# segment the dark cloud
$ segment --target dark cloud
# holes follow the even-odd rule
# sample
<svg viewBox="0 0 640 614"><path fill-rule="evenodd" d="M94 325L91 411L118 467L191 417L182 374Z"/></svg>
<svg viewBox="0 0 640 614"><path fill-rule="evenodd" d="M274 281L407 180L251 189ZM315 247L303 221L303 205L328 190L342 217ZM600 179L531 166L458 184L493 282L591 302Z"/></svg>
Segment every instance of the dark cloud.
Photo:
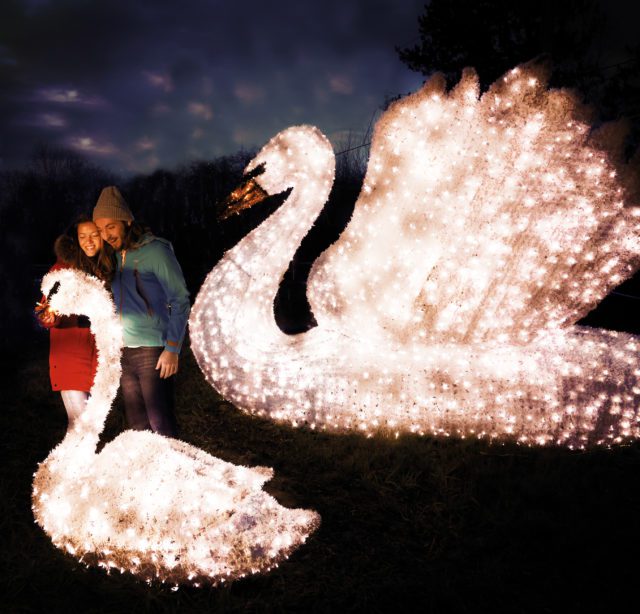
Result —
<svg viewBox="0 0 640 614"><path fill-rule="evenodd" d="M410 45L418 35L417 19L425 2L421 0L318 0L299 2L200 0L91 0L5 0L0 30L0 111L4 120L0 130L0 157L5 167L23 163L37 142L45 141L74 148L116 171L147 171L158 165L172 166L196 157L210 157L261 144L279 130L294 123L313 123L330 136L365 131L371 117L387 97L415 89L422 79L399 62L393 48Z"/></svg>
<svg viewBox="0 0 640 614"><path fill-rule="evenodd" d="M119 170L147 169L150 163L173 165L191 158L218 155L261 144L277 130L300 121L315 123L328 133L360 127L387 90L397 91L410 74L397 60L392 48L414 34L421 1L397 3L393 0L370 2L255 2L243 3L152 0L146 2L62 0L8 0L0 27L0 77L2 81L0 107L4 120L0 148L5 165L21 163L37 141L48 141L72 147L88 155L100 156L100 162ZM377 52L380 71L371 76L367 64Z"/></svg>

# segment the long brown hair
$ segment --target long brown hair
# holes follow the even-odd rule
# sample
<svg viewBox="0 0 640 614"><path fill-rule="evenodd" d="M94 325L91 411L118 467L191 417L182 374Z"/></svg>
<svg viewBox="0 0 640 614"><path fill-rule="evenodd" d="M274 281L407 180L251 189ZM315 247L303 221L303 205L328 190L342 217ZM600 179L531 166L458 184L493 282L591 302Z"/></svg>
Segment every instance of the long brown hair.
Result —
<svg viewBox="0 0 640 614"><path fill-rule="evenodd" d="M80 270L95 276L107 282L111 282L115 273L115 257L113 249L108 243L102 240L102 246L95 256L91 257L87 256L80 246L78 236L78 226L85 223L93 224L93 220L87 215L80 215L73 223L68 232L73 241L75 249L75 261L74 266Z"/></svg>
<svg viewBox="0 0 640 614"><path fill-rule="evenodd" d="M143 223L134 220L128 227L125 223L125 233L122 248L135 250L139 247L142 239L146 234L151 233L150 227Z"/></svg>

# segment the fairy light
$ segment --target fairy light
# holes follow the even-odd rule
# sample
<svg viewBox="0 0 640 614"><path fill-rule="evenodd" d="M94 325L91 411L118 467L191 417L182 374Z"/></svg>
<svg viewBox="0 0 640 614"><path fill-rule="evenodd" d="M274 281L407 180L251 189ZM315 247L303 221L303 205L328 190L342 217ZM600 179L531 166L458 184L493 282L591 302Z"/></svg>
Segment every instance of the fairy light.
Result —
<svg viewBox="0 0 640 614"><path fill-rule="evenodd" d="M288 128L270 141L246 170L266 162L266 172L256 180L269 195L293 188L282 207L223 256L202 285L189 320L192 346L202 371L215 388L242 410L296 426L362 434L407 432L518 441L527 445L604 446L640 436L637 354L640 341L632 335L574 326L620 281L630 276L640 263L640 219L621 186L626 170L604 146L591 142L581 109L568 93L547 89L543 71L533 65L514 69L479 98L477 75L467 70L458 86L447 94L440 79L432 79L422 90L392 105L376 126L367 173L353 216L341 237L316 260L309 277L308 296L318 326L303 334L287 337L275 325L272 303L281 278L299 244L324 205L334 180L334 157L329 142L315 127Z"/></svg>
<svg viewBox="0 0 640 614"><path fill-rule="evenodd" d="M85 410L62 441L40 465L34 477L32 499L35 519L58 547L87 564L113 570L127 571L144 580L193 585L211 584L269 570L304 541L320 522L316 512L283 508L261 488L274 472L266 467L247 468L222 461L186 443L146 431L125 431L96 454L99 437L119 385L122 332L111 298L99 280L74 270L62 270L47 274L42 283L42 291L46 296L57 281L61 285L50 301L50 308L60 314L82 313L89 317L98 352L98 368Z"/></svg>

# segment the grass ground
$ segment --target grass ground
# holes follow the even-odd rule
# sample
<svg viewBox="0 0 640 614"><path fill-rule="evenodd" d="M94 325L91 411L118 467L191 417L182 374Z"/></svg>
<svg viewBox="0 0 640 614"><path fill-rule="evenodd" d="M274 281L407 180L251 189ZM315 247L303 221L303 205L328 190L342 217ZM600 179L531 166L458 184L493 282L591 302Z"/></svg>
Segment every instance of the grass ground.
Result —
<svg viewBox="0 0 640 614"><path fill-rule="evenodd" d="M519 612L638 611L637 593L640 551L640 445L616 449L578 452L404 436L397 440L330 435L286 428L242 414L223 400L206 384L189 352L185 353L178 381L178 415L183 439L218 457L239 464L272 466L277 474L266 488L284 505L316 509L322 516L322 527L275 572L217 588L171 590L163 586L148 586L129 576L88 569L55 548L33 519L30 508L31 479L38 463L65 434L65 412L59 397L48 389L46 345L0 363L3 373L1 424L2 442L0 521L2 528L0 611L7 612L339 612ZM108 419L104 440L114 438L124 426L119 399Z"/></svg>

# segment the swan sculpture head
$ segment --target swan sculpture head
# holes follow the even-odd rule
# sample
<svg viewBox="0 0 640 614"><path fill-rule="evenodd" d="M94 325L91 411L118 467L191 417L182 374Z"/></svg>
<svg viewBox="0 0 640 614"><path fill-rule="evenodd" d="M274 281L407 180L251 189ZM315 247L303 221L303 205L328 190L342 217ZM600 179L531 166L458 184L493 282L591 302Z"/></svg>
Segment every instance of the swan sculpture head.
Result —
<svg viewBox="0 0 640 614"><path fill-rule="evenodd" d="M245 180L222 204L221 218L225 219L236 213L253 206L267 197L294 189L298 192L310 189L321 189L323 193L331 188L335 166L335 161L331 144L318 129L310 126L300 126L286 129L274 137L249 164L245 170Z"/></svg>
<svg viewBox="0 0 640 614"><path fill-rule="evenodd" d="M292 127L272 139L248 167L249 174L262 163L266 171L254 179L267 195L291 190L282 207L227 253L208 276L197 297L190 318L191 346L208 381L242 410L294 425L344 431L437 434L573 446L606 445L639 437L640 372L635 364L639 341L633 336L575 326L609 291L639 268L640 254L637 178L621 161L618 130L607 126L595 134L586 122L587 112L570 92L547 89L545 70L536 64L514 68L480 97L477 76L469 69L454 90L446 92L442 78L434 77L419 91L393 104L376 125L367 172L352 218L340 238L317 259L308 278L308 299L318 326L303 334L287 337L274 325L273 302L280 281L300 242L323 207L333 181L334 161L327 142L314 127Z"/></svg>
<svg viewBox="0 0 640 614"><path fill-rule="evenodd" d="M285 509L260 488L274 473L266 467L247 468L222 461L186 443L146 431L125 431L96 454L98 439L119 384L122 331L110 296L100 280L74 270L62 270L50 273L43 278L42 291L46 296L58 284L50 300L51 307L60 314L80 313L89 316L98 352L98 368L86 407L74 428L40 465L34 477L32 500L35 519L57 546L88 564L130 572L147 581L157 580L180 584L216 583L268 570L303 542L318 525L319 517L314 511Z"/></svg>
<svg viewBox="0 0 640 614"><path fill-rule="evenodd" d="M311 189L320 189L324 192L331 187L335 166L335 159L330 141L316 128L311 126L290 127L274 137L247 166L246 172L250 173L258 167L264 167L264 171L257 175L257 181L268 194L277 194L291 188L300 190Z"/></svg>

